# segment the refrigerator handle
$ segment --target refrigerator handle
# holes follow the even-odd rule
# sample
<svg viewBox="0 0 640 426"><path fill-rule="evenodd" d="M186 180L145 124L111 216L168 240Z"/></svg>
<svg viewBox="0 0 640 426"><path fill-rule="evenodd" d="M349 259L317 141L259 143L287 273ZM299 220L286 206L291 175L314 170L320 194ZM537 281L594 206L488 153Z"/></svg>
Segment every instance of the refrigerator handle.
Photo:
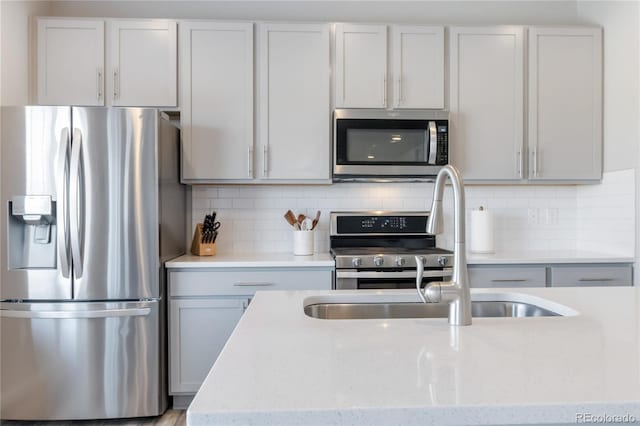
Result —
<svg viewBox="0 0 640 426"><path fill-rule="evenodd" d="M80 182L81 170L82 142L82 134L80 130L76 128L73 134L73 142L71 150L70 171L70 177L69 206L70 230L71 250L75 273L76 278L81 278L83 273L83 261L80 230L83 225L81 217L82 215L80 199L80 193L83 189Z"/></svg>
<svg viewBox="0 0 640 426"><path fill-rule="evenodd" d="M69 226L68 203L68 172L69 150L69 128L64 128L61 132L59 147L58 163L56 175L57 185L57 227L57 242L58 254L61 265L61 273L64 278L69 278L70 270L69 247Z"/></svg>
<svg viewBox="0 0 640 426"><path fill-rule="evenodd" d="M84 310L72 311L39 311L17 310L0 310L0 318L54 319L74 319L97 318L125 317L146 316L150 314L152 308L127 308L125 309Z"/></svg>

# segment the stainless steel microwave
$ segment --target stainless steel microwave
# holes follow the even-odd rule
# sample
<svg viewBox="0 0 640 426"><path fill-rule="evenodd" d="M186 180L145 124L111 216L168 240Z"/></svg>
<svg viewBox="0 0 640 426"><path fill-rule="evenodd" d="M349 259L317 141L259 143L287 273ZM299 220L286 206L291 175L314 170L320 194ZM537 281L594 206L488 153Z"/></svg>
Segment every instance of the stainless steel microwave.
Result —
<svg viewBox="0 0 640 426"><path fill-rule="evenodd" d="M449 162L449 127L448 112L437 110L371 110L338 109L334 111L333 181L431 180L437 174L441 167Z"/></svg>

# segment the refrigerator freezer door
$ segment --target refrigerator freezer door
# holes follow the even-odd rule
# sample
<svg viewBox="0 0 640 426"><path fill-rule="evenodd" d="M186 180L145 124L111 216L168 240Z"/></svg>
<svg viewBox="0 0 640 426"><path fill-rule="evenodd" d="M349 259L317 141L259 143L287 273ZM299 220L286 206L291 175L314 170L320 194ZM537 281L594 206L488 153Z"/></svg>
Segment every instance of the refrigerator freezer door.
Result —
<svg viewBox="0 0 640 426"><path fill-rule="evenodd" d="M72 113L73 135L70 163L70 235L74 272L73 298L77 300L134 299L159 297L158 200L157 165L157 150L156 146L158 113L153 109L125 108L74 108Z"/></svg>
<svg viewBox="0 0 640 426"><path fill-rule="evenodd" d="M67 173L69 166L71 107L1 107L2 118L0 184L0 241L2 245L0 260L0 300L72 299L70 251L66 210ZM47 215L46 224L40 225L32 222L33 217L20 216L12 203L26 199L51 200L53 216Z"/></svg>
<svg viewBox="0 0 640 426"><path fill-rule="evenodd" d="M64 303L0 304L1 348L12 348L3 352L0 362L1 378L0 382L1 410L3 420L15 419L28 420L59 420L151 416L160 414L165 409L165 401L160 388L162 384L159 301L116 303Z"/></svg>

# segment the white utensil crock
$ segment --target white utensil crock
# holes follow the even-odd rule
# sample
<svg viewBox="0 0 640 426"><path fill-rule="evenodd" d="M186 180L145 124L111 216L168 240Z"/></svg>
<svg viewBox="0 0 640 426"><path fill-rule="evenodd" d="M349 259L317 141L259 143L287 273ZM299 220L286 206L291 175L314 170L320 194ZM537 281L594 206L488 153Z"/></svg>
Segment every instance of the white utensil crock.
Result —
<svg viewBox="0 0 640 426"><path fill-rule="evenodd" d="M293 249L294 255L313 255L314 251L314 231L308 230L293 230Z"/></svg>

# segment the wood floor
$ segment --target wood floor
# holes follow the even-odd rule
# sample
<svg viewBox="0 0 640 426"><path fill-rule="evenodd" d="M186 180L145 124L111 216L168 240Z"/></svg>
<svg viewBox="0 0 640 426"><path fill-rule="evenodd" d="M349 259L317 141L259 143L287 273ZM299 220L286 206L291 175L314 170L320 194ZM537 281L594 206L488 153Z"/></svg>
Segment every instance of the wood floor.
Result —
<svg viewBox="0 0 640 426"><path fill-rule="evenodd" d="M0 425L3 426L91 426L186 426L186 410L180 410L168 409L162 416L126 419L108 420L98 420L88 421L84 420L68 421L52 421L48 422L38 421L34 422L30 421L8 421L0 420Z"/></svg>

